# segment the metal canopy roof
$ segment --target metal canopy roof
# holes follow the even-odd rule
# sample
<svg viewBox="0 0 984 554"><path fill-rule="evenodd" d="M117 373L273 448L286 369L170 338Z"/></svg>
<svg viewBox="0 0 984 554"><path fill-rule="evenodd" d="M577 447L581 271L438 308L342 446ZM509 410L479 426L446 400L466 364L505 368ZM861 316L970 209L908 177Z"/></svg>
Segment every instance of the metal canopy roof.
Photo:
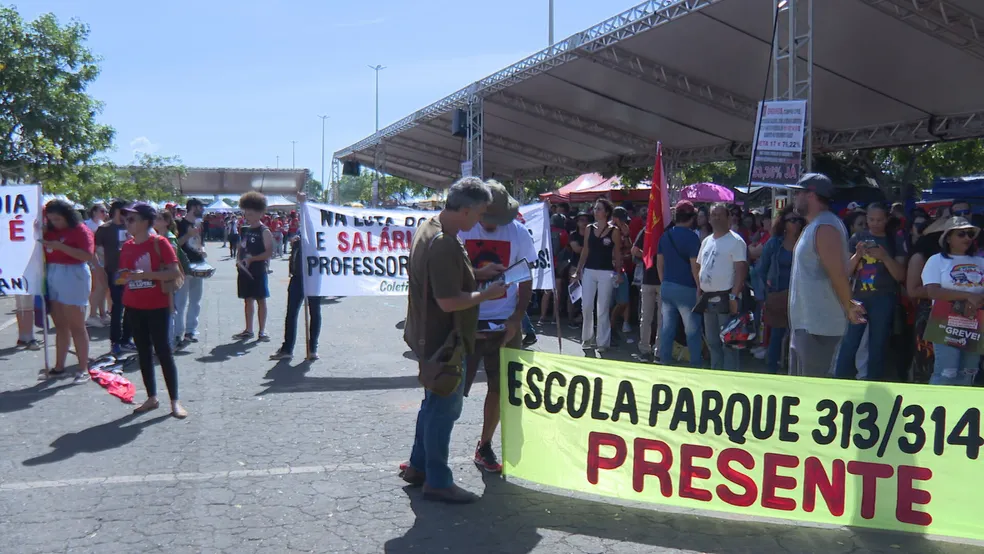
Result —
<svg viewBox="0 0 984 554"><path fill-rule="evenodd" d="M240 194L251 191L255 191L268 194L272 193L291 194L302 191L309 176L308 170L256 168L211 168L191 167L186 170L185 175L177 174L172 179L174 187L184 195L203 194L215 195L220 194Z"/></svg>
<svg viewBox="0 0 984 554"><path fill-rule="evenodd" d="M665 155L673 161L715 161L749 156L758 100L765 89L766 71L770 64L774 0L651 0L560 42L412 114L334 155L341 160L356 160L372 168L379 147L380 171L436 187L445 187L459 177L466 139L450 135L452 111L465 107L474 93L484 98L484 177L503 180L576 174L652 164L656 139L663 141ZM814 3L813 32L814 41L813 104L814 149L818 152L899 145L984 136L984 2L977 0L823 0Z"/></svg>

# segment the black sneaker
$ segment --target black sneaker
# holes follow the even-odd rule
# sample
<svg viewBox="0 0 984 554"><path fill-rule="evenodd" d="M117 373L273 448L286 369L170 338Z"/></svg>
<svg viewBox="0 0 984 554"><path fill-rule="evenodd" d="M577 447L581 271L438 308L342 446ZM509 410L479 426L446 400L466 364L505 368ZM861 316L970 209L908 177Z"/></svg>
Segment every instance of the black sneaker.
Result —
<svg viewBox="0 0 984 554"><path fill-rule="evenodd" d="M482 470L489 473L502 473L502 466L498 461L496 456L491 446L491 441L483 444L480 440L475 450L474 462L477 467Z"/></svg>
<svg viewBox="0 0 984 554"><path fill-rule="evenodd" d="M189 333L184 335L184 342L187 343L197 343L200 341L199 340L196 335Z"/></svg>
<svg viewBox="0 0 984 554"><path fill-rule="evenodd" d="M530 346L537 343L538 339L535 333L528 333L524 338L522 342L523 346Z"/></svg>

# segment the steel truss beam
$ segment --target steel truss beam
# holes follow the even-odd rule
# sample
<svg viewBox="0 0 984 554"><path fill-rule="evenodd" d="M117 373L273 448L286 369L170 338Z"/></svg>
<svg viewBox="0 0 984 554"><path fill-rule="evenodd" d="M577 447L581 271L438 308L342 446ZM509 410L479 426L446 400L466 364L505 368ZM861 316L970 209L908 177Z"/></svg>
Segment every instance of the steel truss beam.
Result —
<svg viewBox="0 0 984 554"><path fill-rule="evenodd" d="M622 41L700 10L723 0L648 0L585 31L576 34L511 66L462 89L388 126L375 135L368 137L335 153L337 157L344 158L356 152L363 151L381 140L401 133L419 124L436 118L452 109L465 107L473 94L485 97L581 57L584 52L592 53L601 51Z"/></svg>
<svg viewBox="0 0 984 554"><path fill-rule="evenodd" d="M484 102L481 96L474 94L470 99L468 105L467 150L467 158L472 164L471 171L471 175L480 179L484 178Z"/></svg>
<svg viewBox="0 0 984 554"><path fill-rule="evenodd" d="M649 151L655 149L655 141L625 131L616 127L563 110L549 105L534 101L506 92L501 92L496 95L488 98L488 101L535 117L541 120L608 141L631 149L635 151Z"/></svg>
<svg viewBox="0 0 984 554"><path fill-rule="evenodd" d="M402 136L395 136L385 141L390 147L396 147L417 153L424 154L440 158L456 166L460 165L460 152L412 139ZM499 175L504 175L510 173L501 167L483 160L483 165L486 174L491 173Z"/></svg>
<svg viewBox="0 0 984 554"><path fill-rule="evenodd" d="M973 138L984 136L984 110L981 111L943 116L934 116L906 122L816 134L815 147L817 151L836 151L884 147Z"/></svg>
<svg viewBox="0 0 984 554"><path fill-rule="evenodd" d="M615 47L596 53L590 57L592 61L610 69L716 109L720 111L748 121L754 121L757 113L757 105L756 101L686 74L670 67L620 48Z"/></svg>
<svg viewBox="0 0 984 554"><path fill-rule="evenodd" d="M484 145L494 147L517 155L532 162L547 165L554 165L572 168L576 167L577 161L562 155L550 152L531 145L516 141L497 135L484 132L483 137ZM446 134L448 132L446 126L436 121L427 121L424 126Z"/></svg>
<svg viewBox="0 0 984 554"><path fill-rule="evenodd" d="M952 47L963 51L980 59L984 59L984 19L946 0L860 0L864 3L887 15L905 23L914 28L931 36Z"/></svg>
<svg viewBox="0 0 984 554"><path fill-rule="evenodd" d="M329 197L329 203L337 203L338 187L341 177L341 162L337 158L333 157L331 163L331 170L330 181L328 185Z"/></svg>
<svg viewBox="0 0 984 554"><path fill-rule="evenodd" d="M457 179L459 176L456 171L452 171L436 166L395 155L390 154L386 157L388 163L401 166L435 176L451 179ZM372 157L366 153L358 153L354 155L358 157L365 163L371 163Z"/></svg>

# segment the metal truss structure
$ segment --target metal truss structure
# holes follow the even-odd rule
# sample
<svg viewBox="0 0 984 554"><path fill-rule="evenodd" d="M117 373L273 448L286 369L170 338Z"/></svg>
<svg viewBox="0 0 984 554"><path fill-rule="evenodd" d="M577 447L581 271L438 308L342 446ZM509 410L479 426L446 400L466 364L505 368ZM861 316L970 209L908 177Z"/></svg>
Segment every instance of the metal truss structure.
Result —
<svg viewBox="0 0 984 554"><path fill-rule="evenodd" d="M944 0L859 0L898 20L951 46L978 58L984 60L984 18L958 6L952 2Z"/></svg>
<svg viewBox="0 0 984 554"><path fill-rule="evenodd" d="M467 147L466 153L468 162L471 162L471 175L480 179L484 178L484 102L482 97L477 94L473 94L469 100L468 106Z"/></svg>
<svg viewBox="0 0 984 554"><path fill-rule="evenodd" d="M341 163L337 158L333 157L331 161L331 171L330 180L328 184L329 202L335 204L338 200L338 188L341 178Z"/></svg>
<svg viewBox="0 0 984 554"><path fill-rule="evenodd" d="M611 69L712 107L724 113L753 122L757 112L757 102L699 79L660 63L616 47L592 55L593 61Z"/></svg>
<svg viewBox="0 0 984 554"><path fill-rule="evenodd" d="M668 165L749 158L758 99L748 80L758 80L769 44L773 42L770 92L773 99L808 100L806 150L813 153L926 143L984 136L984 95L972 93L984 88L984 47L984 6L965 0L847 0L837 4L807 0L648 0L467 86L334 154L337 160L352 160L437 188L444 188L460 176L462 161L471 160L473 174L502 180L562 176L593 171L609 172L652 164L656 140L661 140ZM823 66L813 66L813 10L825 10L817 17L825 21L844 12L861 28L890 24L893 33L880 37L880 56L895 55L902 61L921 57L934 60L934 87L922 86L918 91L885 73L866 72L867 50L851 43L841 48L826 43ZM450 114L460 108L468 113L468 132L464 142L449 134ZM761 32L761 18L767 12L777 17L775 38ZM820 93L821 112L814 111L814 95ZM731 67L707 68L709 60Z"/></svg>
<svg viewBox="0 0 984 554"><path fill-rule="evenodd" d="M336 157L342 158L373 146L381 140L401 133L419 124L436 118L454 109L466 107L470 99L476 94L485 97L540 74L544 73L580 57L580 52L598 52L627 39L723 0L648 0L564 41L559 42L511 66L462 89L384 128L380 132L336 153Z"/></svg>

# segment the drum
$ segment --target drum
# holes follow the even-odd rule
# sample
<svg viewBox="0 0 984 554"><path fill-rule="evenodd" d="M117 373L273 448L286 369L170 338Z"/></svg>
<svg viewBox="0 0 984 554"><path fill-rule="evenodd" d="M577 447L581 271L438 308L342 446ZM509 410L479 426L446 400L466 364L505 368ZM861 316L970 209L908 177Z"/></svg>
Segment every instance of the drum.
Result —
<svg viewBox="0 0 984 554"><path fill-rule="evenodd" d="M189 275L193 277L202 278L209 278L215 273L215 268L206 262L190 263L189 266Z"/></svg>

